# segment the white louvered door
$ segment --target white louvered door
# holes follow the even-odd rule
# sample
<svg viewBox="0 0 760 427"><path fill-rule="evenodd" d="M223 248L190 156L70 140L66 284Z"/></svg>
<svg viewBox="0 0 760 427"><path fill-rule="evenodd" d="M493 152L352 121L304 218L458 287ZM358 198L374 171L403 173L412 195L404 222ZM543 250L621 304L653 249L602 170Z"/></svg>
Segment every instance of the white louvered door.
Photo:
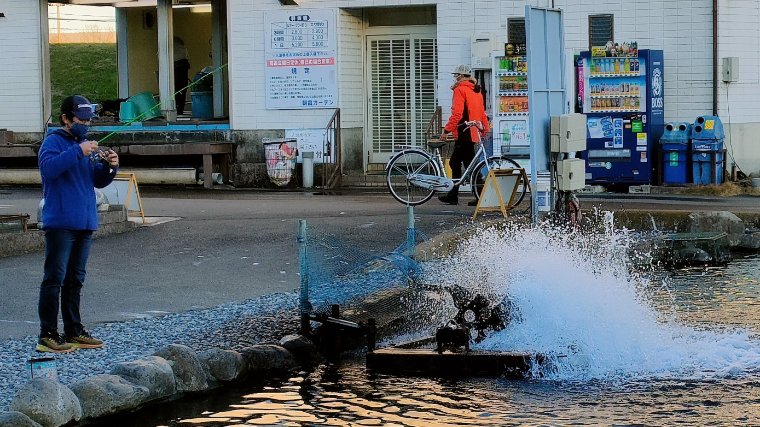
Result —
<svg viewBox="0 0 760 427"><path fill-rule="evenodd" d="M427 125L435 110L436 102L437 51L435 35L432 35L418 35L412 34L371 36L367 36L368 80L368 120L367 149L370 163L386 163L392 154L406 148L424 145L424 135Z"/></svg>

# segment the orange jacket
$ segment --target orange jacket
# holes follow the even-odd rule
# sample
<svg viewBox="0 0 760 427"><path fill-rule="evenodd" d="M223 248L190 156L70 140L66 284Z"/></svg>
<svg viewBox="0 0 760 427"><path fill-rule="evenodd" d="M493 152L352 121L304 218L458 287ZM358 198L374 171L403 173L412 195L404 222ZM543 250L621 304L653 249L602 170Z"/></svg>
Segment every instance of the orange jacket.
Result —
<svg viewBox="0 0 760 427"><path fill-rule="evenodd" d="M455 139L459 138L458 128L460 127L460 123L466 119L467 121L478 120L482 123L484 128L481 133L484 135L489 132L490 127L483 103L483 97L481 93L475 91L475 83L469 80L465 80L458 83L453 90L453 97L450 117L443 130L452 133ZM474 126L470 130L471 139L474 143L479 142L477 131ZM465 114L465 104L468 108Z"/></svg>

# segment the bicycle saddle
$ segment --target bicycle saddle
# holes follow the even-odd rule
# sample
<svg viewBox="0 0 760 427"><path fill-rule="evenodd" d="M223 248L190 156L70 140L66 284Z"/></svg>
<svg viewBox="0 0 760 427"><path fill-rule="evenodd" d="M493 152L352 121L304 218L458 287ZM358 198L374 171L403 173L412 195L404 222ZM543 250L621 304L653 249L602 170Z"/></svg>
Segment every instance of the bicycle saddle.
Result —
<svg viewBox="0 0 760 427"><path fill-rule="evenodd" d="M432 149L439 149L443 147L443 146L447 144L447 141L441 140L428 140L427 145Z"/></svg>

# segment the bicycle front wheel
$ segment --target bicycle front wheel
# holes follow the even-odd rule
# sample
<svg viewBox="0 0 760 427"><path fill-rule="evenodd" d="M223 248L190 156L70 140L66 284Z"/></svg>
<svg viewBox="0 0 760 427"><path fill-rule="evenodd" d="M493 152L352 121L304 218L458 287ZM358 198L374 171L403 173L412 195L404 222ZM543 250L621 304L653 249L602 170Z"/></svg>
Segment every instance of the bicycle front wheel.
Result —
<svg viewBox="0 0 760 427"><path fill-rule="evenodd" d="M402 151L394 156L389 162L386 169L387 175L386 179L389 191L394 198L405 205L419 205L424 203L430 199L434 194L434 190L419 187L410 182L411 177L418 174L423 174L441 176L440 167L430 154L422 150L416 149L410 149Z"/></svg>
<svg viewBox="0 0 760 427"><path fill-rule="evenodd" d="M492 156L487 159L488 163L488 167L486 167L486 160L481 160L474 170L471 180L471 185L472 191L476 199L479 199L481 193L484 186L489 170L492 169L523 168L516 161L510 158L502 156ZM513 201L507 208L512 208L520 204L528 191L528 180L522 180L516 191L515 197Z"/></svg>

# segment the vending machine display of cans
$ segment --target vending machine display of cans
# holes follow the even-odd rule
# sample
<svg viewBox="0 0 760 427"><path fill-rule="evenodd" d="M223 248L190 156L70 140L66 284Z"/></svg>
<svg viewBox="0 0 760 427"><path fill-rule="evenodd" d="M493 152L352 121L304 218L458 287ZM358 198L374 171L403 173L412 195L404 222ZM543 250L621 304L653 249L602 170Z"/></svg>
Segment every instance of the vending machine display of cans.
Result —
<svg viewBox="0 0 760 427"><path fill-rule="evenodd" d="M529 157L530 147L528 127L529 112L528 97L527 57L522 46L520 51L502 56L494 55L492 90L492 99L493 117L492 121L493 135L493 154L509 156L516 159L525 159ZM523 163L528 164L526 159Z"/></svg>
<svg viewBox="0 0 760 427"><path fill-rule="evenodd" d="M611 57L605 56L592 56L590 52L581 52L576 63L578 111L587 115L587 151L583 152L586 163L586 184L613 185L636 185L651 184L654 177L654 170L658 162L656 146L663 131L664 121L664 92L663 83L664 73L663 54L661 50L638 50L635 55Z"/></svg>

